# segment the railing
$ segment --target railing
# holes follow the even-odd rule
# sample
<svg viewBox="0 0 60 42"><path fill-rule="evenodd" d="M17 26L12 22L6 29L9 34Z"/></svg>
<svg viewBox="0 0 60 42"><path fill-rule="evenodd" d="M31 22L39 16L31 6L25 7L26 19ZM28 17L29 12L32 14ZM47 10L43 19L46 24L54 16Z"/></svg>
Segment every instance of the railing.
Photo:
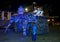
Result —
<svg viewBox="0 0 60 42"><path fill-rule="evenodd" d="M0 20L10 20L11 16L12 16L12 13L13 12L5 11L0 11ZM13 14L17 14L15 13L13 13Z"/></svg>

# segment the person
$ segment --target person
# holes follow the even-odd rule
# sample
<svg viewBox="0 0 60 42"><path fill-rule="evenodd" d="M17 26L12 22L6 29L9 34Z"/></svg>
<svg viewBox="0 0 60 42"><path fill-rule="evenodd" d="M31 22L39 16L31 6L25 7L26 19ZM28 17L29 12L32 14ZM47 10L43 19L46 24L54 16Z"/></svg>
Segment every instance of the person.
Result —
<svg viewBox="0 0 60 42"><path fill-rule="evenodd" d="M14 28L15 32L19 32L19 34L22 30L23 32L23 36L25 34L26 36L26 27L24 23L26 22L25 19L24 13L24 9L23 6L19 6L18 10L17 11L17 15L12 16L10 20L10 23L13 23L14 21Z"/></svg>
<svg viewBox="0 0 60 42"><path fill-rule="evenodd" d="M15 18L14 22L15 20L15 30L16 32L20 32L22 30L23 22L23 18L25 18L24 15L24 10L23 6L19 6L18 10L17 11L17 15L14 16Z"/></svg>
<svg viewBox="0 0 60 42"><path fill-rule="evenodd" d="M28 31L28 34L30 34L31 33L32 35L31 35L32 41L36 41L36 30L37 30L37 27L36 27L36 17L33 14L29 13L27 14L27 22L29 23L27 25L28 30L30 30ZM29 31L30 31L30 32Z"/></svg>
<svg viewBox="0 0 60 42"><path fill-rule="evenodd" d="M35 42L36 41L37 29L36 24L34 22L32 29L32 40Z"/></svg>
<svg viewBox="0 0 60 42"><path fill-rule="evenodd" d="M24 11L25 12L23 7L21 5L18 9L18 16L20 17L19 22L19 28L22 28L23 32L23 36L26 36L27 35L26 30L27 32L26 27L27 21L26 20L26 16L24 15Z"/></svg>
<svg viewBox="0 0 60 42"><path fill-rule="evenodd" d="M35 9L37 8L35 8L34 12L33 10L34 16L43 16L43 12L44 13L42 9L40 8Z"/></svg>

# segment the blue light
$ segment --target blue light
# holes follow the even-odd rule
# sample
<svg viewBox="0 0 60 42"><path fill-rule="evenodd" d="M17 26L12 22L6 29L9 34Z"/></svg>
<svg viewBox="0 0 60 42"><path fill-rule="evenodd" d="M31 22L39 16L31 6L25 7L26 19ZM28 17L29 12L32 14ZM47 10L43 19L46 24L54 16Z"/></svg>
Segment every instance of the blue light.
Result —
<svg viewBox="0 0 60 42"><path fill-rule="evenodd" d="M21 6L19 7L17 12L19 13L17 14L24 14L24 10L23 6Z"/></svg>
<svg viewBox="0 0 60 42"><path fill-rule="evenodd" d="M24 8L21 6L19 7L17 12L18 12L18 15L17 16L12 16L10 20L10 24L7 27L9 27L13 21L15 24L14 25L15 25L15 28L14 29L17 30L19 33L21 29L23 31L23 35L27 35L27 29L29 29L30 26L32 28L32 34L33 34L33 36L35 35L36 37L37 31L36 31L38 26L37 25L39 25L39 28L44 26L44 24L46 22L42 23L44 21L46 20L44 16L42 16L40 17L41 19L38 19L38 17L34 16L31 13L28 13L24 16ZM25 25L24 23L26 23ZM34 25L32 26L32 24ZM38 24L36 25L36 24ZM23 27L25 27L23 28ZM42 19L43 19L43 20ZM41 20L42 20L42 21ZM37 21L37 22L36 21ZM43 28L44 29L44 28ZM23 29L23 30L22 29Z"/></svg>
<svg viewBox="0 0 60 42"><path fill-rule="evenodd" d="M36 32L37 28L35 24L32 29L33 36L34 35L36 35Z"/></svg>

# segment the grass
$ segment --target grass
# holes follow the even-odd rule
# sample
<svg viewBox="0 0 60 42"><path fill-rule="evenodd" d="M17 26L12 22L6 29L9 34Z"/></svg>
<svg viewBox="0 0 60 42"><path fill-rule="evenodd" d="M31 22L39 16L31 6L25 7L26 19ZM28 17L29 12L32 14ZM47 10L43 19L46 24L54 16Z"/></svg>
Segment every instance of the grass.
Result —
<svg viewBox="0 0 60 42"><path fill-rule="evenodd" d="M34 42L60 42L60 32L59 31L60 27L58 26L50 26L49 30L50 30L48 34L43 34L37 35L36 41ZM6 33L0 33L0 42L33 42L31 38L31 36L23 37L23 35L22 37L20 33L8 32Z"/></svg>

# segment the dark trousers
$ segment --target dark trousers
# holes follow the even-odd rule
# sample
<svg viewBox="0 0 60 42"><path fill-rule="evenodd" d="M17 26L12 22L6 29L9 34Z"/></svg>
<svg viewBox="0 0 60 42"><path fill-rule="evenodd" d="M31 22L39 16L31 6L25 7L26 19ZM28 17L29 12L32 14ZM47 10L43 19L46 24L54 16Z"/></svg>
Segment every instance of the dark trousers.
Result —
<svg viewBox="0 0 60 42"><path fill-rule="evenodd" d="M33 34L32 34L32 40L35 41L36 41L36 33L35 35Z"/></svg>

